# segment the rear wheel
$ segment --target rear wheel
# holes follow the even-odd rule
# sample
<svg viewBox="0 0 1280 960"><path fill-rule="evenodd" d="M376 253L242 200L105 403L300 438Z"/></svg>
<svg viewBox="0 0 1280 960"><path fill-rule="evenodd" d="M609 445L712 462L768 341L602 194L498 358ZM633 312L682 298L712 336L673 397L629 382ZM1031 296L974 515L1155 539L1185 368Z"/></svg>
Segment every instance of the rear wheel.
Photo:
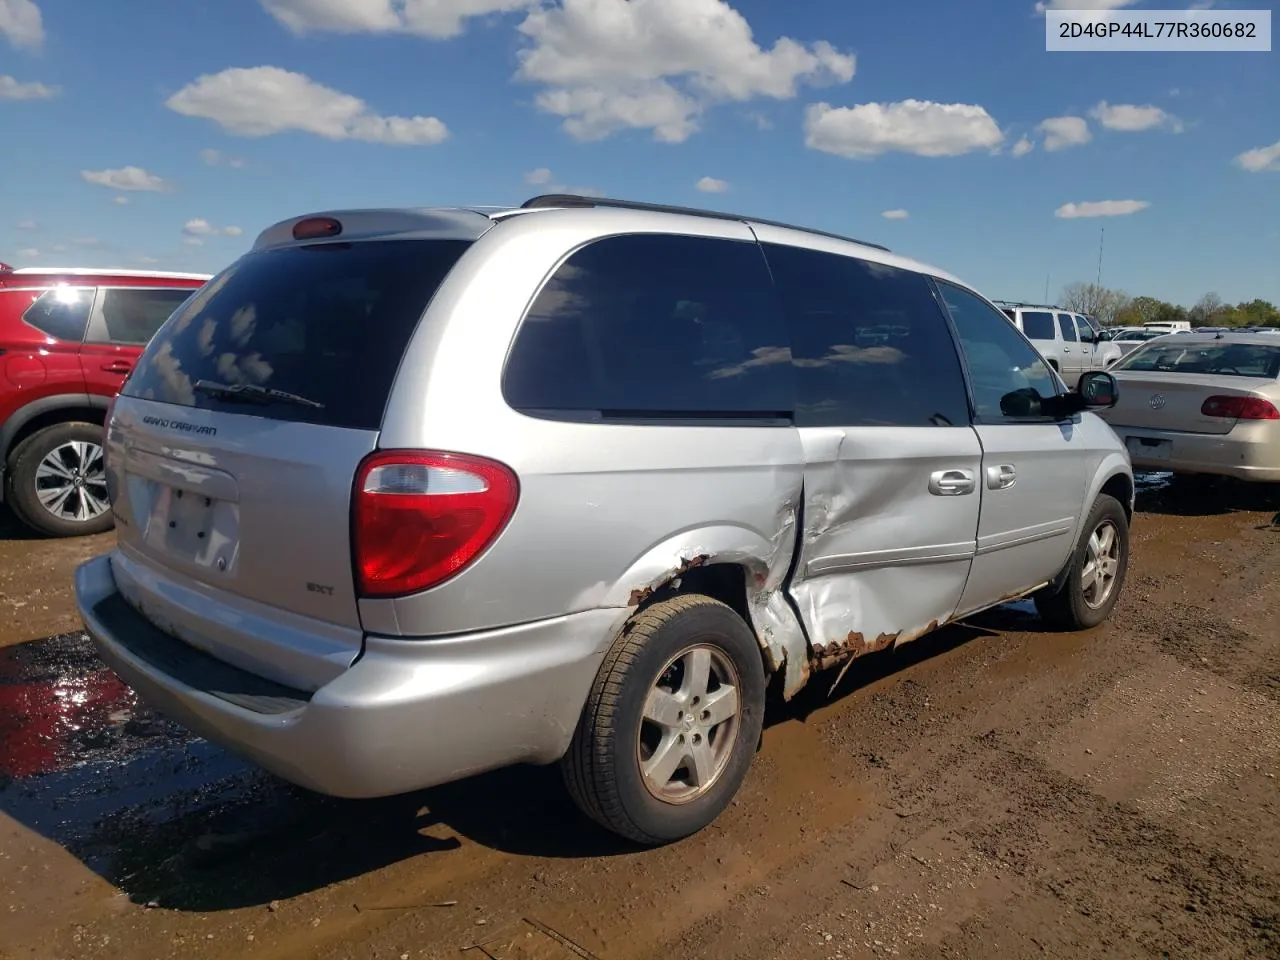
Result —
<svg viewBox="0 0 1280 960"><path fill-rule="evenodd" d="M1066 582L1056 593L1036 595L1037 610L1050 626L1066 630L1090 629L1108 617L1118 601L1124 584L1129 556L1129 528L1127 515L1118 500L1104 493L1098 497L1084 527L1084 533L1073 554Z"/></svg>
<svg viewBox="0 0 1280 960"><path fill-rule="evenodd" d="M655 604L631 619L608 652L595 681L562 768L569 791L582 810L606 828L644 845L659 845L693 834L713 821L729 803L745 778L762 729L766 685L760 650L751 630L738 614L724 604L707 596L687 595Z"/></svg>
<svg viewBox="0 0 1280 960"><path fill-rule="evenodd" d="M9 488L6 495L16 516L31 528L48 536L63 537L101 533L114 526L109 504L104 459L102 427L86 422L67 422L44 428L23 440L10 454L8 466Z"/></svg>

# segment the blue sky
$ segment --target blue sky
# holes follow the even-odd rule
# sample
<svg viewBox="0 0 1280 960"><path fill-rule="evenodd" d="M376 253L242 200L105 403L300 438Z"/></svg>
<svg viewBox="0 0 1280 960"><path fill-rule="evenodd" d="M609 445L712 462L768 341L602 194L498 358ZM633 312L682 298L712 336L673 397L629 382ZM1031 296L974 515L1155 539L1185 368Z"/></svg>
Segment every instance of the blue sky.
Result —
<svg viewBox="0 0 1280 960"><path fill-rule="evenodd" d="M995 298L1038 298L1070 281L1095 279L1100 228L1106 227L1103 284L1190 304L1210 290L1231 301L1260 296L1280 304L1280 53L1046 53L1043 18L1027 0L900 0L878 4L823 0L292 0L0 0L0 129L6 152L0 187L0 260L18 265L116 265L216 271L242 253L260 228L291 215L332 207L518 202L538 192L571 187L629 198L729 209L860 236L945 267ZM1139 9L1189 6L1188 0L1093 0L1085 5ZM1272 8L1255 0L1216 7Z"/></svg>

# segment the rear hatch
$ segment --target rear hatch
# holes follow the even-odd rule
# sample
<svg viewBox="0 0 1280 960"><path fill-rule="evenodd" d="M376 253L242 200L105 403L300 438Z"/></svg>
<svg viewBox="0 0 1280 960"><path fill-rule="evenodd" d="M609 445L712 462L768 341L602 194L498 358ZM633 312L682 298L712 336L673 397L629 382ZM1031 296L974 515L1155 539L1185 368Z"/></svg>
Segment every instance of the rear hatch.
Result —
<svg viewBox="0 0 1280 960"><path fill-rule="evenodd" d="M1237 424L1232 416L1207 416L1202 409L1210 397L1250 397L1256 389L1275 382L1280 360L1280 343L1275 347L1239 342L1208 340L1190 341L1181 337L1150 342L1129 354L1111 369L1121 384L1118 404L1103 415L1114 428L1129 427L1203 434L1226 434ZM1220 410L1230 406L1218 403L1212 407Z"/></svg>
<svg viewBox="0 0 1280 960"><path fill-rule="evenodd" d="M112 564L123 597L161 629L230 663L294 687L313 690L350 665L362 643L350 541L352 482L361 459L374 449L386 402L405 348L437 287L469 245L466 239L397 239L318 243L252 252L205 285L154 337L116 402L108 437L108 472L120 544Z"/></svg>

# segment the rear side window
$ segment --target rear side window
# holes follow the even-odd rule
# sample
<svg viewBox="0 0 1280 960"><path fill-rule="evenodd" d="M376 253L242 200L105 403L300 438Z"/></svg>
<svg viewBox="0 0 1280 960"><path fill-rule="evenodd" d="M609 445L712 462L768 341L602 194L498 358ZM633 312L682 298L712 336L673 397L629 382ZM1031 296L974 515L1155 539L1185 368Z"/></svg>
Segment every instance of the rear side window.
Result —
<svg viewBox="0 0 1280 960"><path fill-rule="evenodd" d="M128 287L102 290L99 309L100 317L95 317L89 328L87 339L94 342L107 342L132 345L145 345L173 313L195 292L191 289L176 288L132 289Z"/></svg>
<svg viewBox="0 0 1280 960"><path fill-rule="evenodd" d="M58 286L44 292L27 308L22 317L23 321L50 336L63 341L78 343L83 340L95 292L94 288Z"/></svg>
<svg viewBox="0 0 1280 960"><path fill-rule="evenodd" d="M881 264L839 255L767 243L764 248L787 315L796 367L798 426L956 426L969 424L968 400L957 349L948 324L926 276Z"/></svg>
<svg viewBox="0 0 1280 960"><path fill-rule="evenodd" d="M1053 315L1047 312L1035 311L1023 311L1022 316L1024 333L1030 340L1042 340L1051 341L1056 340Z"/></svg>
<svg viewBox="0 0 1280 960"><path fill-rule="evenodd" d="M1057 315L1059 329L1062 335L1063 340L1069 342L1078 342L1078 337L1074 321L1071 316L1064 314Z"/></svg>
<svg viewBox="0 0 1280 960"><path fill-rule="evenodd" d="M250 253L201 288L154 336L122 391L123 395L186 406L366 430L378 429L398 365L420 318L438 286L468 246L469 240L399 240L320 244ZM236 397L216 388L239 385L255 392ZM262 390L285 392L294 398L265 395Z"/></svg>
<svg viewBox="0 0 1280 960"><path fill-rule="evenodd" d="M786 329L760 248L753 242L655 234L614 236L587 244L568 257L544 286L527 313L514 342L504 374L503 391L508 405L529 415L565 419L689 419L729 421L790 418L795 402Z"/></svg>

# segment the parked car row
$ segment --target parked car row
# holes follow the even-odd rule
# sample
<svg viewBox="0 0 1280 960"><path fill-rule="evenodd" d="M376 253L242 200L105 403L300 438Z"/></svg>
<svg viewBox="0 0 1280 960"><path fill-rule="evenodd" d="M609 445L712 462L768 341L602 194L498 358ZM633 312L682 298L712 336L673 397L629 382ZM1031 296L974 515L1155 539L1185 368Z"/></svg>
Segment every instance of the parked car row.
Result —
<svg viewBox="0 0 1280 960"><path fill-rule="evenodd" d="M1000 301L998 305L1009 320L1028 337L1036 348L1055 370L1059 371L1068 384L1074 384L1081 374L1096 370L1104 370L1123 356L1123 350L1107 341L1100 326L1093 318L1057 307Z"/></svg>
<svg viewBox="0 0 1280 960"><path fill-rule="evenodd" d="M556 195L511 208L333 212L289 219L263 231L250 252L189 299L148 345L107 419L107 474L119 530L117 548L76 572L77 605L106 662L160 710L290 780L333 795L372 796L409 791L510 764L560 762L571 794L591 818L642 844L665 843L705 827L734 797L756 752L769 687L790 698L818 671L911 640L953 620L1024 595L1064 629L1092 627L1111 613L1125 583L1134 483L1125 447L1094 411L1116 403L1115 378L1092 368L1067 389L1026 337L994 305L954 276L873 245L748 217Z"/></svg>
<svg viewBox="0 0 1280 960"><path fill-rule="evenodd" d="M45 535L62 536L100 532L112 526L103 460L102 427L106 411L144 347L167 317L209 278L205 275L120 270L102 271L38 268L13 269L0 263L0 497L21 521Z"/></svg>

